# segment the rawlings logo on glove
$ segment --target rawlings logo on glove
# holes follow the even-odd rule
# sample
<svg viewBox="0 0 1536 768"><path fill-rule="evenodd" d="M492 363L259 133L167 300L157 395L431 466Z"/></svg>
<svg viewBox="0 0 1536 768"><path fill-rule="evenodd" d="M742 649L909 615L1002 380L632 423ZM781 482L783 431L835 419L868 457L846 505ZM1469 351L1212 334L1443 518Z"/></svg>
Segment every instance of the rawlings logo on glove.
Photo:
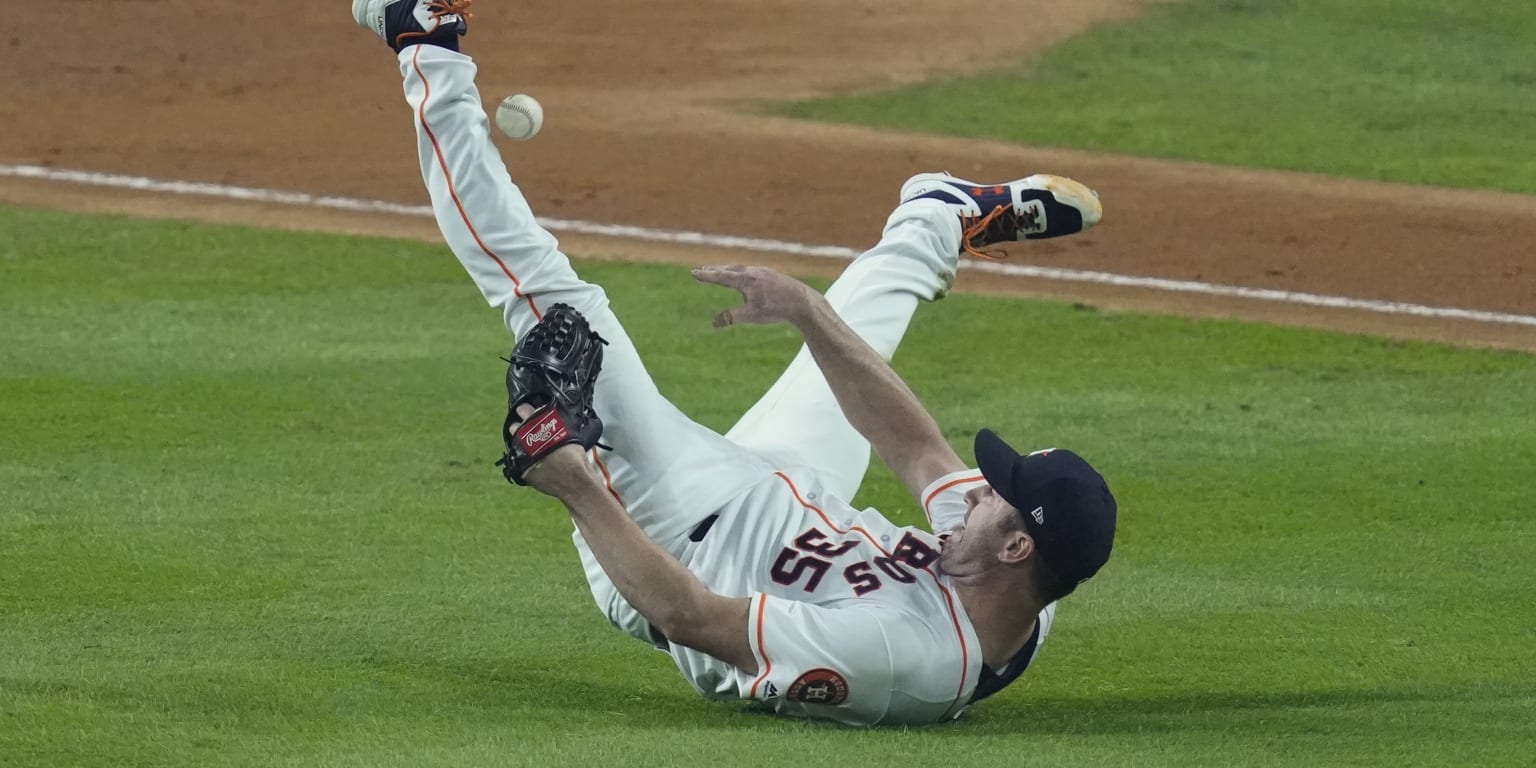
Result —
<svg viewBox="0 0 1536 768"><path fill-rule="evenodd" d="M569 436L569 431L560 420L558 412L551 410L545 410L544 415L526 420L512 436L524 452L531 454L544 453L547 445L554 444Z"/></svg>
<svg viewBox="0 0 1536 768"><path fill-rule="evenodd" d="M506 451L498 463L507 481L526 486L525 473L552 451L566 444L577 443L587 450L597 446L604 426L592 407L595 382L600 370L605 340L592 330L584 317L571 306L557 303L516 345L507 368L508 414L502 428ZM525 404L536 409L525 420L518 417L517 409Z"/></svg>

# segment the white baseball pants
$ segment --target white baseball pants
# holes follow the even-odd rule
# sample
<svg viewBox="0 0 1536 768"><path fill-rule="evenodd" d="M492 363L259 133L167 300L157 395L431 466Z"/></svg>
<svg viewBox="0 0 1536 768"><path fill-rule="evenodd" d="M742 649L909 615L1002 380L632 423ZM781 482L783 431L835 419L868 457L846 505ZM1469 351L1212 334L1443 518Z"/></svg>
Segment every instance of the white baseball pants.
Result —
<svg viewBox="0 0 1536 768"><path fill-rule="evenodd" d="M533 326L553 303L571 304L609 343L596 387L595 408L605 426L603 441L613 449L592 451L593 462L620 503L651 538L677 556L688 546L688 535L706 516L777 470L846 500L854 496L870 461L870 444L848 424L816 364L804 348L763 396L724 437L692 421L659 392L599 286L580 280L553 236L539 225L498 154L475 83L476 66L470 57L435 46L418 44L399 53L405 97L413 111L422 173L444 240L516 338ZM957 216L940 202L924 200L901 205L889 218L880 243L851 263L826 296L851 328L887 360L893 355L919 301L937 298L953 279L961 234ZM650 629L619 595L577 533L575 539L594 597L605 614L623 630L645 640Z"/></svg>

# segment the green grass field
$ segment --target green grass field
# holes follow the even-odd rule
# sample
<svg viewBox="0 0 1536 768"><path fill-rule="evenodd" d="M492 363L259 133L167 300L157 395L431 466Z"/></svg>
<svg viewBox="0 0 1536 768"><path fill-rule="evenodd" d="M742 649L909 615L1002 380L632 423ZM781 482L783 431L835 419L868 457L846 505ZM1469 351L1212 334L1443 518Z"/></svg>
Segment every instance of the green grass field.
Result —
<svg viewBox="0 0 1536 768"><path fill-rule="evenodd" d="M1040 58L987 74L880 93L786 105L780 111L796 116L925 132L1259 167L1308 171L1408 183L1480 187L1536 194L1536 59L1529 52L1536 35L1536 3L1508 0L1448 4L1439 0L1183 0L1155 8L1128 22L1098 28L1053 49Z"/></svg>
<svg viewBox="0 0 1536 768"><path fill-rule="evenodd" d="M786 721L695 698L665 657L611 631L590 603L557 506L502 481L490 463L499 451L505 331L442 246L0 210L0 514L0 766L365 766L926 764L1096 766L1283 765L1528 765L1536 751L1536 619L1530 472L1536 461L1530 394L1536 390L1536 357L1249 325L1103 313L1055 303L954 296L923 310L897 362L966 456L972 431L990 425L1028 445L1072 445L1103 467L1123 505L1116 555L1101 577L1067 601L1036 669L957 723L925 730L864 732ZM708 317L731 299L725 291L693 285L682 268L590 263L581 268L606 285L664 391L702 422L723 429L766 387L797 346L784 328L709 329ZM888 473L877 467L860 500L913 524L920 517ZM998 327L1008 329L1021 368L994 354Z"/></svg>

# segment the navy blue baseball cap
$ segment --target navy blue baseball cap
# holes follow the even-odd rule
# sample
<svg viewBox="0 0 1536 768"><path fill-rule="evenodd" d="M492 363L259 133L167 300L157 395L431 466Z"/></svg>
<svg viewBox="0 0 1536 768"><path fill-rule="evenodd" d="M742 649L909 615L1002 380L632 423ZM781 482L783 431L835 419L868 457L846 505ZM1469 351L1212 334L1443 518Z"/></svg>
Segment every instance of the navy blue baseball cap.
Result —
<svg viewBox="0 0 1536 768"><path fill-rule="evenodd" d="M975 438L975 454L978 468L995 492L1020 512L1026 529L1035 542L1036 551L1049 568L1073 586L1091 577L1109 560L1116 522L1117 504L1102 476L1077 454L1065 449L1050 449L1021 455L989 429L982 429Z"/></svg>

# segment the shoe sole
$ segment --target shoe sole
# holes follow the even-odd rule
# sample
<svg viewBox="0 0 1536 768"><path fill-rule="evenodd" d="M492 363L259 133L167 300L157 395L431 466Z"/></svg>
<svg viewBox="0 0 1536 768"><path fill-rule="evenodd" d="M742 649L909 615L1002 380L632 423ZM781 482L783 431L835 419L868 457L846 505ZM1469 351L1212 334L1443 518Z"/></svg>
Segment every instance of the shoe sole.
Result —
<svg viewBox="0 0 1536 768"><path fill-rule="evenodd" d="M1096 191L1073 179L1049 174L1037 174L1015 183L1020 183L1027 188L1049 191L1059 202L1077 208L1083 217L1082 229L1086 230L1100 222L1103 214L1102 203Z"/></svg>
<svg viewBox="0 0 1536 768"><path fill-rule="evenodd" d="M386 0L352 0L352 11L355 22L361 27L371 30L379 37L387 42L383 8ZM377 27L372 23L372 19L377 19Z"/></svg>

